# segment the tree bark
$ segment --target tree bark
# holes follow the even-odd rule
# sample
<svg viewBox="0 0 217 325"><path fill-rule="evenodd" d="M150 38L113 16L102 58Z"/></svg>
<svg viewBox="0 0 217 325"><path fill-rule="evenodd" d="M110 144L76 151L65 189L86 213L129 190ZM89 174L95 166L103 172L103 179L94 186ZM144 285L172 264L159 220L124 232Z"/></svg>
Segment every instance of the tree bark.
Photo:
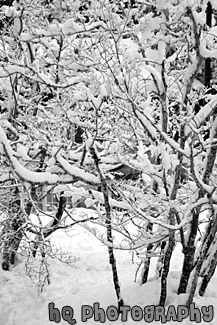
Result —
<svg viewBox="0 0 217 325"><path fill-rule="evenodd" d="M148 278L150 264L151 258L149 255L153 247L153 244L149 244L147 247L147 255L143 265L143 271L141 277L141 285L145 284L147 282ZM152 231L153 225L152 223L149 223L146 230L148 231Z"/></svg>
<svg viewBox="0 0 217 325"><path fill-rule="evenodd" d="M211 279L215 272L217 264L217 249L213 257L206 273L203 277L203 278L199 291L199 295L202 296L203 296Z"/></svg>
<svg viewBox="0 0 217 325"><path fill-rule="evenodd" d="M102 191L104 199L106 215L106 222L105 220L107 231L108 250L109 256L109 262L112 268L113 280L115 290L118 302L118 309L119 313L121 313L120 309L124 304L124 302L121 295L121 291L118 274L116 261L114 253L113 245L112 228L112 223L111 208L109 202L109 195L106 180L103 175L99 166L99 160L96 153L94 148L92 147L91 146L90 151L96 165L101 181L102 187Z"/></svg>
<svg viewBox="0 0 217 325"><path fill-rule="evenodd" d="M214 221L211 221L211 223L206 236L203 244L201 250L199 258L197 262L196 268L189 296L186 304L188 307L193 300L193 298L196 288L202 265L207 253L216 233L217 229L217 220L216 215L213 208ZM205 166L202 180L205 184L209 184L209 181L211 173L212 173L216 157L217 150L217 146L211 146L207 153L206 166ZM199 208L195 210L197 211L197 216L195 219L197 227L196 226L194 230L192 226L191 228L191 232L194 236L195 230L197 233L198 222L200 210L200 208ZM201 186L199 194L199 198L203 197L206 193L204 189ZM217 131L216 128L213 136L213 140L217 138ZM194 176L194 170L193 163L191 167L192 169L192 173ZM193 255L189 262L191 262L194 257ZM194 214L193 216L193 223L194 221ZM195 235L193 239L194 241L195 239ZM211 201L211 205L212 207L212 203ZM200 184L197 185L200 186Z"/></svg>
<svg viewBox="0 0 217 325"><path fill-rule="evenodd" d="M193 267L194 263L194 256L196 248L195 247L195 240L197 233L198 225L199 213L199 209L195 209L192 214L191 228L190 228L188 240L186 246L183 250L184 256L184 260L181 277L178 290L178 294L186 293L186 291L191 272L192 272Z"/></svg>
<svg viewBox="0 0 217 325"><path fill-rule="evenodd" d="M170 263L172 254L175 244L175 235L173 230L169 230L169 241L165 254L164 262L161 279L161 293L160 298L159 305L164 307L166 301L167 293L167 278L169 271ZM173 208L170 210L169 217L170 225L174 225L175 224L175 220L174 215L175 217L175 212Z"/></svg>
<svg viewBox="0 0 217 325"><path fill-rule="evenodd" d="M47 238L49 236L57 229L56 227L60 222L65 208L66 202L66 197L62 196L60 196L59 205L58 204L58 209L52 223L49 228L45 229L42 232L41 236L43 236L43 238ZM35 259L37 251L37 250L40 244L40 240L35 242L33 247L32 250L32 254ZM63 194L62 192L61 194ZM46 228L46 226L44 227Z"/></svg>
<svg viewBox="0 0 217 325"><path fill-rule="evenodd" d="M15 265L15 259L16 253L18 249L23 236L23 230L22 226L23 226L25 221L24 217L24 213L28 215L31 213L32 203L28 201L25 208L25 212L21 208L21 201L19 197L20 194L18 189L15 190L14 198L10 204L9 204L7 221L2 233L4 243L3 250L2 258L3 256L2 266L2 270L9 271L11 265Z"/></svg>
<svg viewBox="0 0 217 325"><path fill-rule="evenodd" d="M217 231L217 219L215 215L215 219L212 226L211 231L208 236L203 245L201 249L200 255L198 260L197 263L193 279L189 296L187 301L186 304L187 308L193 301L193 299L197 285L199 276L200 276L200 273L203 263L207 256L208 251L215 237L215 235Z"/></svg>

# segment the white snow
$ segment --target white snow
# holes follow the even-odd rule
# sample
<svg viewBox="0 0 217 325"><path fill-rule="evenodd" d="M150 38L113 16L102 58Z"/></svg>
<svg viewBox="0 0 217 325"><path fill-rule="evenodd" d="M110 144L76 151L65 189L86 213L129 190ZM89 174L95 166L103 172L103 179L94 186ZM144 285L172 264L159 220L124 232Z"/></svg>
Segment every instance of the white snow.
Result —
<svg viewBox="0 0 217 325"><path fill-rule="evenodd" d="M216 60L217 56L217 51L216 49L212 50L207 49L206 46L206 39L205 39L201 41L200 48L200 54L205 58L215 58Z"/></svg>
<svg viewBox="0 0 217 325"><path fill-rule="evenodd" d="M164 91L164 88L162 78L160 73L153 67L149 65L147 65L146 68L147 72L148 70L150 74L151 74L153 78L156 83L158 89L161 95Z"/></svg>
<svg viewBox="0 0 217 325"><path fill-rule="evenodd" d="M66 22L61 25L60 25L62 29L63 34L67 35L77 33L81 31L82 30L81 26L76 23L75 23L74 19L68 19Z"/></svg>
<svg viewBox="0 0 217 325"><path fill-rule="evenodd" d="M157 138L157 134L156 130L152 125L149 120L151 120L151 118L152 117L148 116L149 119L147 119L145 115L144 115L138 111L136 111L136 113L138 117L141 122L147 129L151 135L153 139L156 139Z"/></svg>
<svg viewBox="0 0 217 325"><path fill-rule="evenodd" d="M60 175L52 174L49 172L36 172L29 170L20 164L20 163L13 155L14 153L8 141L4 131L0 125L0 144L2 144L17 175L23 180L37 184L40 183L55 184L59 182L70 182L74 179L71 177L76 177L85 181L96 184L100 184L100 178L82 169L72 165L66 160L58 155L57 156L57 160L64 171L68 172L68 175L58 176ZM0 150L2 150L1 146Z"/></svg>
<svg viewBox="0 0 217 325"><path fill-rule="evenodd" d="M215 94L210 101L203 107L201 109L196 115L192 121L193 123L193 127L195 124L198 129L206 119L216 107L217 105L217 97ZM190 134L189 133L187 129L186 130L186 135Z"/></svg>
<svg viewBox="0 0 217 325"><path fill-rule="evenodd" d="M78 177L79 178L88 182L91 182L95 184L100 184L100 178L99 176L95 176L92 174L78 167L72 165L66 160L58 155L57 158L57 160L62 168L69 174L72 176Z"/></svg>
<svg viewBox="0 0 217 325"><path fill-rule="evenodd" d="M17 155L23 159L24 160L28 160L26 161L30 160L30 156L29 158L27 151L27 148L22 145L23 144L18 143L17 146Z"/></svg>
<svg viewBox="0 0 217 325"><path fill-rule="evenodd" d="M120 202L114 199L110 198L109 197L109 202L112 207L115 207L120 208L126 210L131 210L131 208L129 204L122 202ZM98 201L102 203L104 203L104 201L103 194L100 192L93 190L91 190L91 192L94 198Z"/></svg>
<svg viewBox="0 0 217 325"><path fill-rule="evenodd" d="M38 294L37 288L25 274L24 267L25 258L20 258L19 263L12 271L8 272L0 270L0 325L51 325L56 323L49 321L48 304L53 302L60 312L63 306L69 306L73 308L74 313L74 317L79 325L85 323L81 321L81 309L84 304L92 306L95 302L99 302L101 307L106 308L112 305L117 306L116 298L113 286L111 270L108 260L107 248L100 243L96 238L83 228L76 226L66 235L63 230L56 231L52 236L51 242L57 247L61 247L63 251L70 253L72 256L79 259L71 266L67 265L55 260L49 260L51 275L51 284L45 286L44 291L40 294ZM139 260L129 252L117 250L115 252L120 280L122 293L125 305L133 306L137 305L143 308L147 305L158 305L159 301L160 283L160 279L155 279L155 273L157 257L152 258L149 281L143 286L139 286L139 270L136 284L134 281L135 273L139 264ZM186 293L178 296L176 293L178 287L183 257L181 250L181 244L177 243L171 262L171 270L168 280L168 294L166 303L166 307L172 305L176 306L185 303L187 297ZM216 324L217 316L217 295L216 291L217 283L216 275L212 280L204 297L199 297L196 293L195 302L197 307L213 305L215 318L209 324ZM145 324L145 321L134 322L129 315L128 320L125 324ZM112 322L106 320L105 325L114 324L120 325L124 323L119 320ZM86 323L87 325L100 323L91 318ZM180 324L187 325L191 323L188 317ZM68 322L61 319L60 324L68 324ZM169 325L177 324L178 323L170 320ZM153 321L153 325L162 323ZM202 320L201 325L207 324ZM48 223L43 219L43 223Z"/></svg>
<svg viewBox="0 0 217 325"><path fill-rule="evenodd" d="M194 18L197 23L198 24L202 26L205 24L206 16L204 11L197 13L199 12L194 11L192 12L194 17Z"/></svg>

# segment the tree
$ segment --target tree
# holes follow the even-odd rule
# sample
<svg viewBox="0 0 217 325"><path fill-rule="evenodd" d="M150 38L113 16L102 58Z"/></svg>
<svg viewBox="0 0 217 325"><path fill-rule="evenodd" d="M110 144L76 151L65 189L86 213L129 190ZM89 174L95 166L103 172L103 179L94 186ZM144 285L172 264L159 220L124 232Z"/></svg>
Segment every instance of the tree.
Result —
<svg viewBox="0 0 217 325"><path fill-rule="evenodd" d="M36 203L38 190L44 185L46 193L52 190L60 197L59 203L65 201L64 197L71 196L75 204L82 200L98 213L97 223L106 227L106 236L99 236L91 226L89 230L107 245L119 307L123 304L114 254L114 248L134 250L143 260L146 266L143 282L147 281L148 265L143 257L149 258L162 242L164 248L160 259L161 293L159 304L165 306L170 261L177 240L182 242L184 259L178 294L186 292L190 276L194 270L193 280L187 305L192 302L199 275L205 277L201 289L201 295L215 269L216 245L212 243L216 233L215 211L216 199L215 185L216 131L216 93L205 94L205 88L198 80L204 59L216 57L216 51L206 44L208 36L215 33L215 28L205 26L205 5L195 0L188 4L170 1L152 3L141 1L122 2L90 1L84 5L83 1L52 1L41 3L36 0L16 2L11 7L5 6L3 12L6 17L11 17L11 25L1 29L1 51L4 57L0 70L2 95L2 118L0 132L0 148L2 156L1 187L13 189L19 197L4 208L5 225L3 233L12 233L11 240L3 238L7 271L13 262L7 252L16 252L24 232L32 230L41 238L60 227L63 211L71 216L73 223L80 222L62 204L49 227L43 228L29 223L29 212L39 213ZM194 248L202 210L208 212L207 221L209 225L199 248ZM113 238L113 231L121 232L124 241L116 244ZM196 110L195 105L204 93L204 106ZM75 143L75 137L77 127L84 143ZM209 259L208 273L204 273L203 264ZM208 139L202 138L206 129L211 129ZM134 226L135 232L128 229L130 224ZM12 215L17 217L14 225ZM11 51L15 43L17 48Z"/></svg>

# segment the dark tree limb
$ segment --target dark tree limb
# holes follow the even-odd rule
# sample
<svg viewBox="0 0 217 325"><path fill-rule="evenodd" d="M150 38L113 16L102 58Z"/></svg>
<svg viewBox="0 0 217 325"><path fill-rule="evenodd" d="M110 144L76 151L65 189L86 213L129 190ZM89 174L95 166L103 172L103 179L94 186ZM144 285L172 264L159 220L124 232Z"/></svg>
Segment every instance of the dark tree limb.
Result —
<svg viewBox="0 0 217 325"><path fill-rule="evenodd" d="M196 268L194 274L189 296L187 302L186 301L186 305L188 308L193 301L193 299L197 285L199 276L200 276L200 272L204 261L205 260L209 249L215 237L217 230L217 219L215 214L215 219L213 222L213 224L210 232L207 238L202 247L199 258L197 262Z"/></svg>
<svg viewBox="0 0 217 325"><path fill-rule="evenodd" d="M115 289L118 302L118 308L120 314L120 307L124 305L124 302L121 296L121 291L118 274L116 261L113 248L112 226L111 209L109 201L109 195L108 188L106 180L103 175L99 166L99 159L95 150L93 146L90 148L90 152L93 158L98 172L101 180L102 190L103 195L104 199L106 214L107 239L108 243L109 263L111 264L112 270L114 287Z"/></svg>
<svg viewBox="0 0 217 325"><path fill-rule="evenodd" d="M22 210L21 206L20 193L18 187L16 187L13 199L9 205L7 216L7 220L2 233L3 241L3 248L2 259L3 257L2 265L2 269L9 272L10 265L14 265L15 261L16 253L18 249L23 236L24 230L23 226L25 222L25 215L29 216L31 212L32 206L32 202L28 201L25 207L25 211Z"/></svg>
<svg viewBox="0 0 217 325"><path fill-rule="evenodd" d="M210 281L215 272L217 264L217 248L216 250L209 265L207 271L206 269L206 273L203 277L203 278L199 291L199 295L202 296L203 296Z"/></svg>
<svg viewBox="0 0 217 325"><path fill-rule="evenodd" d="M165 305L167 294L167 278L169 271L170 263L173 250L175 246L175 234L173 230L169 230L169 240L167 248L165 253L164 262L161 279L161 291L159 305L164 307ZM175 209L173 208L172 207L169 213L169 221L170 225L175 225Z"/></svg>
<svg viewBox="0 0 217 325"><path fill-rule="evenodd" d="M211 58L205 58L205 66L204 83L205 87L210 87L211 73ZM207 26L211 27L212 25L212 5L209 0L208 4L207 2L206 17L206 22Z"/></svg>
<svg viewBox="0 0 217 325"><path fill-rule="evenodd" d="M58 208L55 216L51 225L49 225L49 228L47 228L43 229L39 237L40 238L44 238L44 239L50 236L54 231L58 229L58 226L61 220L63 213L65 209L66 203L66 197L63 196L63 194L62 192L60 196ZM33 257L35 257L37 252L37 250L40 244L40 240L35 242L32 251L33 251L32 253Z"/></svg>

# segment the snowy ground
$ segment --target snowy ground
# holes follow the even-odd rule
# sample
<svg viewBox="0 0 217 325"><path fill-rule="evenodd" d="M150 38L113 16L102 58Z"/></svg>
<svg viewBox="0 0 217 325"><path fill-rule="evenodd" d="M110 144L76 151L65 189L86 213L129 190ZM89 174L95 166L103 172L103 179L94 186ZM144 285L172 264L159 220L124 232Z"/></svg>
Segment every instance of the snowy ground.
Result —
<svg viewBox="0 0 217 325"><path fill-rule="evenodd" d="M56 323L49 321L48 304L54 302L55 306L61 311L63 306L69 306L73 308L74 313L73 317L79 325L84 323L81 318L81 309L83 304L92 306L97 302L105 309L109 306L116 305L116 297L114 292L110 267L108 260L107 248L103 245L82 227L76 226L70 233L70 237L65 234L64 231L58 231L52 236L52 240L55 245L61 247L66 251L70 251L73 256L80 259L72 265L74 266L65 265L58 261L51 260L51 284L45 287L44 291L39 296L37 288L25 274L24 267L24 260L15 267L11 272L7 272L0 270L0 325L50 325ZM125 305L133 306L137 305L143 308L148 305L158 305L160 285L159 280L150 281L145 285L141 286L134 282L135 272L137 268L137 264L132 264L132 255L127 252L119 251L115 251L123 296ZM167 305L175 305L184 304L186 299L186 295L176 295L179 280L179 276L182 265L182 258L181 247L177 245L172 261L171 270L168 283L168 292ZM215 317L210 324L217 324L217 273L206 293L205 297L200 297L196 294L195 301L197 307L213 305ZM125 324L142 324L146 321L133 321L129 313L128 320ZM85 324L101 324L92 317ZM121 320L112 322L107 319L104 324L122 324ZM152 262L151 271L151 276L154 276L155 265ZM186 325L192 323L188 318L181 323ZM60 324L68 324L71 322L66 321L61 318ZM157 322L153 320L152 324L161 324L161 321ZM171 321L167 324L178 324L178 322ZM201 324L206 324L202 319Z"/></svg>

